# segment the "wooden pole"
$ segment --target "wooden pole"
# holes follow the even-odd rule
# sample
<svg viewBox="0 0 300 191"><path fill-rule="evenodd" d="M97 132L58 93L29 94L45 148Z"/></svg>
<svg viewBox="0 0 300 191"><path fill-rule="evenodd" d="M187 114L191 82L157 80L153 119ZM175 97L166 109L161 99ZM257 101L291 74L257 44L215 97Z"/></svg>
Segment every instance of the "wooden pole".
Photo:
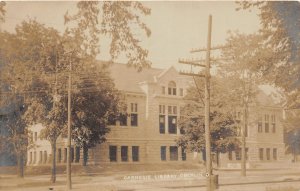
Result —
<svg viewBox="0 0 300 191"><path fill-rule="evenodd" d="M71 58L70 61L70 69L69 73L68 88L68 132L67 149L68 149L67 154L67 190L71 190L72 189L71 174L71 83L72 85L71 76L72 67Z"/></svg>
<svg viewBox="0 0 300 191"><path fill-rule="evenodd" d="M210 127L210 60L211 40L212 20L212 15L209 15L208 26L207 46L206 57L206 65L205 84L205 128L206 156L206 163L207 187L207 191L211 191L212 189L211 182L212 174L212 170L211 151L211 146Z"/></svg>

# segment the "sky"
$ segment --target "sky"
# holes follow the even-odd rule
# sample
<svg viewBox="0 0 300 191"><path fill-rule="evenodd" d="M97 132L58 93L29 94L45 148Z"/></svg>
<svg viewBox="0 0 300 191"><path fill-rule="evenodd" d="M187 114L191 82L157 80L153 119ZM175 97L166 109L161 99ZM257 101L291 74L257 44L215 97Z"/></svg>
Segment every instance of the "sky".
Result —
<svg viewBox="0 0 300 191"><path fill-rule="evenodd" d="M194 54L188 52L193 48L206 47L208 16L211 14L213 18L212 29L212 45L219 45L225 43L229 31L238 31L242 33L252 33L257 31L260 26L257 14L257 10L247 11L237 11L234 9L238 6L232 1L178 1L147 1L143 4L151 9L151 15L141 18L151 30L151 35L148 39L141 31L135 31L136 35L140 36L142 45L149 51L149 59L152 63L152 67L159 68L167 68L174 65L177 69L181 67L178 63L178 58L206 58L198 53ZM1 29L13 32L16 25L29 18L33 18L47 26L53 27L60 31L64 31L64 14L68 11L72 13L76 10L76 2L72 1L62 2L41 2L43 1L29 2L20 1L18 2L7 2L5 23L1 25ZM104 41L101 47L101 53L97 58L101 60L109 60L108 48L108 41Z"/></svg>

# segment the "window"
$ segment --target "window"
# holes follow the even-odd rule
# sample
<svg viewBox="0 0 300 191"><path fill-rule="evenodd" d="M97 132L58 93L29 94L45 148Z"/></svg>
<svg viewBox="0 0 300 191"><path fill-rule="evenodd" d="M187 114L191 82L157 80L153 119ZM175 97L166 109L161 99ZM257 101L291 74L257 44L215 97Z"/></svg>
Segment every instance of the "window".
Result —
<svg viewBox="0 0 300 191"><path fill-rule="evenodd" d="M183 96L183 88L181 88L179 89L180 95L181 96Z"/></svg>
<svg viewBox="0 0 300 191"><path fill-rule="evenodd" d="M58 150L58 155L57 160L59 164L61 161L62 154L61 149L60 147Z"/></svg>
<svg viewBox="0 0 300 191"><path fill-rule="evenodd" d="M165 118L165 105L159 105L159 130L160 134L164 134L165 132L165 127L166 123Z"/></svg>
<svg viewBox="0 0 300 191"><path fill-rule="evenodd" d="M43 151L40 151L39 158L39 163L42 163L43 161Z"/></svg>
<svg viewBox="0 0 300 191"><path fill-rule="evenodd" d="M274 134L276 131L276 124L275 115L271 115L272 131Z"/></svg>
<svg viewBox="0 0 300 191"><path fill-rule="evenodd" d="M170 146L170 160L173 161L177 161L178 159L178 147L176 146Z"/></svg>
<svg viewBox="0 0 300 191"><path fill-rule="evenodd" d="M132 146L132 161L137 162L135 161L139 161L139 146Z"/></svg>
<svg viewBox="0 0 300 191"><path fill-rule="evenodd" d="M162 93L164 96L165 92L165 86L162 86Z"/></svg>
<svg viewBox="0 0 300 191"><path fill-rule="evenodd" d="M165 105L159 105L159 114L165 114Z"/></svg>
<svg viewBox="0 0 300 191"><path fill-rule="evenodd" d="M172 81L170 83L169 81L168 88L168 95L176 95L176 83Z"/></svg>
<svg viewBox="0 0 300 191"><path fill-rule="evenodd" d="M137 104L138 103L131 103L131 126L138 126L138 116L137 111L138 113Z"/></svg>
<svg viewBox="0 0 300 191"><path fill-rule="evenodd" d="M268 133L269 131L269 116L267 113L265 116L265 132Z"/></svg>
<svg viewBox="0 0 300 191"><path fill-rule="evenodd" d="M117 160L117 146L109 146L109 152L110 162L116 162Z"/></svg>
<svg viewBox="0 0 300 191"><path fill-rule="evenodd" d="M120 114L119 117L120 126L127 126L127 114Z"/></svg>
<svg viewBox="0 0 300 191"><path fill-rule="evenodd" d="M164 134L165 132L165 115L159 115L159 130L160 134Z"/></svg>
<svg viewBox="0 0 300 191"><path fill-rule="evenodd" d="M269 160L270 160L270 148L267 148L266 151L266 159Z"/></svg>
<svg viewBox="0 0 300 191"><path fill-rule="evenodd" d="M33 159L34 157L33 162L35 165L36 161L36 151L34 151L34 155Z"/></svg>
<svg viewBox="0 0 300 191"><path fill-rule="evenodd" d="M34 140L37 141L37 132L35 132L34 135Z"/></svg>
<svg viewBox="0 0 300 191"><path fill-rule="evenodd" d="M241 160L241 148L239 148L235 151L236 159L237 160Z"/></svg>
<svg viewBox="0 0 300 191"><path fill-rule="evenodd" d="M171 134L177 134L177 116L169 116L168 119L168 127L169 125L168 132Z"/></svg>
<svg viewBox="0 0 300 191"><path fill-rule="evenodd" d="M74 162L74 149L75 148L71 147L71 156L70 154L71 158L71 162Z"/></svg>
<svg viewBox="0 0 300 191"><path fill-rule="evenodd" d="M184 148L181 148L181 153L182 161L186 161L186 152Z"/></svg>
<svg viewBox="0 0 300 191"><path fill-rule="evenodd" d="M32 163L32 152L30 152L29 164L30 163Z"/></svg>
<svg viewBox="0 0 300 191"><path fill-rule="evenodd" d="M264 156L263 152L263 148L259 148L259 159L262 160L264 159L263 154Z"/></svg>
<svg viewBox="0 0 300 191"><path fill-rule="evenodd" d="M262 116L259 116L258 119L258 131L259 133L263 132L262 127Z"/></svg>
<svg viewBox="0 0 300 191"><path fill-rule="evenodd" d="M64 161L66 164L67 160L67 152L68 152L66 147L65 149L64 147Z"/></svg>
<svg viewBox="0 0 300 191"><path fill-rule="evenodd" d="M161 161L166 161L166 146L161 146Z"/></svg>
<svg viewBox="0 0 300 191"><path fill-rule="evenodd" d="M78 163L80 159L80 147L75 147L75 163Z"/></svg>
<svg viewBox="0 0 300 191"><path fill-rule="evenodd" d="M125 162L128 161L128 146L121 146L121 161Z"/></svg>
<svg viewBox="0 0 300 191"><path fill-rule="evenodd" d="M168 132L171 134L177 134L177 115L176 117L177 113L177 106L168 106Z"/></svg>
<svg viewBox="0 0 300 191"><path fill-rule="evenodd" d="M277 148L273 148L273 160L277 160Z"/></svg>
<svg viewBox="0 0 300 191"><path fill-rule="evenodd" d="M232 155L232 151L230 150L228 153L228 159L231 161L233 159Z"/></svg>
<svg viewBox="0 0 300 191"><path fill-rule="evenodd" d="M30 138L32 143L34 140L34 133L32 131L31 136Z"/></svg>
<svg viewBox="0 0 300 191"><path fill-rule="evenodd" d="M47 163L47 151L44 151L44 163Z"/></svg>
<svg viewBox="0 0 300 191"><path fill-rule="evenodd" d="M114 115L109 115L108 118L108 125L115 126L116 126L116 116Z"/></svg>

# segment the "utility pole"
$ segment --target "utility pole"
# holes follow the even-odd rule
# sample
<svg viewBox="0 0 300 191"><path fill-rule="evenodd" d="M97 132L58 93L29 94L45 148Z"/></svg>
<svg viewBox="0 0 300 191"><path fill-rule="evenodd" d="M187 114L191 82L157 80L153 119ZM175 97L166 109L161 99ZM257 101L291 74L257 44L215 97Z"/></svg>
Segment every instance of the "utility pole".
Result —
<svg viewBox="0 0 300 191"><path fill-rule="evenodd" d="M212 17L213 16L209 15L208 27L207 46L206 54L206 58L205 85L205 131L206 151L206 166L208 178L207 179L207 185L210 185L211 188L211 185L212 165L211 154L211 146L210 127L210 59L211 39L212 21ZM209 188L206 189L209 191L213 189Z"/></svg>
<svg viewBox="0 0 300 191"><path fill-rule="evenodd" d="M71 58L70 56L70 60L69 67L70 67L68 83L68 131L67 150L68 148L67 153L67 190L71 190L72 189L71 174L71 86L72 82L71 79L72 65Z"/></svg>
<svg viewBox="0 0 300 191"><path fill-rule="evenodd" d="M211 47L211 43L212 23L212 17L213 16L209 15L208 24L207 47L205 48L199 49L195 49L191 50L191 53L202 52L206 52L206 59L204 60L179 60L179 63L183 64L187 64L192 66L205 67L205 72L196 74L194 73L180 72L180 74L189 76L206 78L205 79L205 137L206 171L206 175L207 181L206 183L207 191L213 191L218 187L217 183L218 181L218 177L217 176L213 176L212 166L211 151L211 146L210 123L210 70L210 65L211 61L215 61L217 59L212 59L210 55L210 51L224 48L226 47L222 46Z"/></svg>

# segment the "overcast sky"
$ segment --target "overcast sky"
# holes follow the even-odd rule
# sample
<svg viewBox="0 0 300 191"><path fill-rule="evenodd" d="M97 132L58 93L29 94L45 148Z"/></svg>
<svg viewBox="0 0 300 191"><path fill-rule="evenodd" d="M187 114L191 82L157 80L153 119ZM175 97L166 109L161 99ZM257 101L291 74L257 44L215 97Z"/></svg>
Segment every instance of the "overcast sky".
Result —
<svg viewBox="0 0 300 191"><path fill-rule="evenodd" d="M182 58L200 57L204 58L206 56L192 55L189 52L191 48L206 47L207 29L208 17L211 13L213 17L212 44L216 45L224 43L229 30L234 31L238 30L243 33L252 33L257 31L259 27L259 21L256 10L250 11L234 11L237 6L234 2L225 1L219 2L214 1L210 2L201 1L185 2L170 2L166 1L160 2L149 2L143 2L147 6L151 8L151 15L143 19L150 29L152 33L150 38L145 39L139 30L135 33L143 38L142 45L149 50L149 60L153 63L152 67L166 68L172 65L178 68L177 59ZM13 32L16 25L25 19L34 18L38 21L61 31L64 29L64 23L63 16L68 9L70 13L76 9L76 2L7 2L6 11L6 22L0 26L2 29ZM104 60L108 59L107 49L102 51L102 53L98 58ZM102 46L105 49L106 45Z"/></svg>

